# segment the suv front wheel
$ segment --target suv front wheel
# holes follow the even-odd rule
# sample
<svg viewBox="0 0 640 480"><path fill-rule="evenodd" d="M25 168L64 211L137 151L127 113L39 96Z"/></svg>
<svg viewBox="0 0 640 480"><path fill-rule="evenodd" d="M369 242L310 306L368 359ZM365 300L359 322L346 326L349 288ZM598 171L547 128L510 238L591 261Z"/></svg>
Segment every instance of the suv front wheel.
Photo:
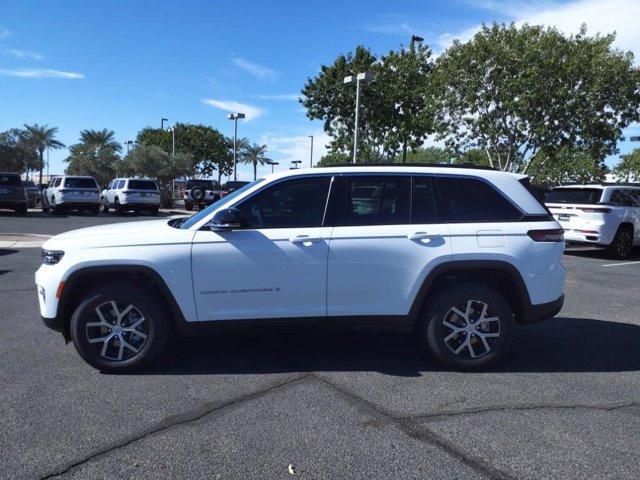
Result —
<svg viewBox="0 0 640 480"><path fill-rule="evenodd" d="M76 309L71 320L70 331L75 348L83 359L92 366L104 372L122 372L134 370L147 366L164 350L168 335L168 320L159 305L163 304L152 291L141 292L139 286L122 284L112 284L99 287L89 294Z"/></svg>
<svg viewBox="0 0 640 480"><path fill-rule="evenodd" d="M420 340L440 363L453 369L466 371L482 369L496 362L503 356L509 345L514 317L510 306L502 296L492 289L481 284L472 282L462 282L448 285L433 295L435 302L424 309L418 331Z"/></svg>

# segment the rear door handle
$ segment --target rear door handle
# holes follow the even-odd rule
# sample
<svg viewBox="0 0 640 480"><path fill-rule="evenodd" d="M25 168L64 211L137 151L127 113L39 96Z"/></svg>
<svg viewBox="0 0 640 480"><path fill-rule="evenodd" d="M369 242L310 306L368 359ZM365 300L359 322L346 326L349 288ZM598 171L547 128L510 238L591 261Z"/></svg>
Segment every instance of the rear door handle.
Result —
<svg viewBox="0 0 640 480"><path fill-rule="evenodd" d="M426 243L430 241L434 238L436 237L436 235L432 235L427 233L428 232L415 232L407 235L407 239L414 241L422 241Z"/></svg>
<svg viewBox="0 0 640 480"><path fill-rule="evenodd" d="M306 235L296 235L298 236L290 237L289 241L294 244L310 244L321 241L323 237L313 237Z"/></svg>

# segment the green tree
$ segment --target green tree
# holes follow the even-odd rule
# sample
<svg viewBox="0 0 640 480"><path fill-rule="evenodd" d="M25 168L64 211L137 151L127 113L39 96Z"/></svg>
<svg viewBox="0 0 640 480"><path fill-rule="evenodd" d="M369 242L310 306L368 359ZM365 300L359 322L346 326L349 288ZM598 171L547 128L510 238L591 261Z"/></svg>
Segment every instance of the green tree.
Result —
<svg viewBox="0 0 640 480"><path fill-rule="evenodd" d="M640 149L636 148L631 152L620 157L620 162L613 168L613 172L619 181L629 182L632 178L636 181L640 181Z"/></svg>
<svg viewBox="0 0 640 480"><path fill-rule="evenodd" d="M161 198L163 206L170 207L173 201L172 194L172 186L174 179L182 177L188 177L194 175L194 170L195 160L191 155L179 152L173 155L159 147L154 145L140 145L132 150L124 158L122 164L122 170L126 175L155 178L161 191Z"/></svg>
<svg viewBox="0 0 640 480"><path fill-rule="evenodd" d="M39 183L42 183L42 176L44 165L44 153L47 148L56 149L63 148L64 144L57 140L56 137L58 131L58 127L48 127L48 125L40 125L36 123L32 125L23 125L26 132L25 139L37 150L39 157L39 162L38 166L39 172Z"/></svg>
<svg viewBox="0 0 640 480"><path fill-rule="evenodd" d="M489 167L491 166L490 156L484 151L479 149L470 149L459 153L455 156L454 161L455 164L468 164L476 166Z"/></svg>
<svg viewBox="0 0 640 480"><path fill-rule="evenodd" d="M452 162L453 157L450 152L442 148L436 147L427 147L425 148L421 148L409 151L404 160L400 154L395 160L397 162L401 162L433 164L448 164Z"/></svg>
<svg viewBox="0 0 640 480"><path fill-rule="evenodd" d="M468 43L457 42L438 59L431 75L433 83L430 93L437 107L436 121L440 138L445 139L447 146L457 151L478 148L486 152L492 166L505 170L527 171L533 159L541 151L550 162L559 162L559 153L564 148L587 151L592 158L602 158L615 152L617 142L622 136L622 129L640 117L640 73L633 65L633 54L616 50L612 47L614 35L588 37L584 26L577 35L568 37L552 28L524 25L520 26L495 24L485 25Z"/></svg>
<svg viewBox="0 0 640 480"><path fill-rule="evenodd" d="M4 132L0 132L0 171L20 173L33 171L39 169L39 156L33 145L29 141L28 136L24 130L14 128Z"/></svg>
<svg viewBox="0 0 640 480"><path fill-rule="evenodd" d="M80 142L69 147L70 154L65 160L68 164L65 173L75 175L89 175L95 177L99 185L104 185L116 175L120 169L121 159L118 154L122 148L120 144L115 140L115 133L109 129L95 130L88 129L80 131Z"/></svg>
<svg viewBox="0 0 640 480"><path fill-rule="evenodd" d="M195 124L179 123L174 126L175 130L175 152L187 154L193 158L197 166L195 173L209 177L217 170L219 178L223 174L227 174L229 169L228 147L224 136L216 129L203 125ZM171 131L147 127L137 133L137 144L149 146L158 146L168 153L172 153L173 147L173 135Z"/></svg>
<svg viewBox="0 0 640 480"><path fill-rule="evenodd" d="M253 165L254 181L257 177L257 168L258 164L263 165L268 163L272 160L266 157L267 145L263 145L253 144L245 148L242 154L240 161L243 163L249 163Z"/></svg>
<svg viewBox="0 0 640 480"><path fill-rule="evenodd" d="M556 154L553 160L548 157L542 152L538 153L531 161L528 173L532 178L534 184L546 187L551 187L556 186L564 182L574 182L582 184L589 183L598 183L605 180L608 169L602 160L592 157L587 151L565 148Z"/></svg>
<svg viewBox="0 0 640 480"><path fill-rule="evenodd" d="M338 152L329 152L320 159L315 166L318 167L322 167L334 165L338 165L350 163L352 161L352 157L346 154Z"/></svg>
<svg viewBox="0 0 640 480"><path fill-rule="evenodd" d="M429 49L421 44L413 44L408 48L403 47L379 58L363 46L357 46L354 52L339 56L332 65L322 66L319 75L308 79L303 89L300 101L307 110L308 118L324 121L324 129L332 138L330 146L331 151L347 153L352 149L355 118L354 111L356 88L352 85L342 83L345 77L367 71L374 75L374 81L368 84L361 82L358 142L359 159L370 161L381 157L390 162L400 150L405 158L409 148L417 148L423 144L425 136L433 130L433 123L429 115L416 115L430 110L431 98L427 94L432 63Z"/></svg>

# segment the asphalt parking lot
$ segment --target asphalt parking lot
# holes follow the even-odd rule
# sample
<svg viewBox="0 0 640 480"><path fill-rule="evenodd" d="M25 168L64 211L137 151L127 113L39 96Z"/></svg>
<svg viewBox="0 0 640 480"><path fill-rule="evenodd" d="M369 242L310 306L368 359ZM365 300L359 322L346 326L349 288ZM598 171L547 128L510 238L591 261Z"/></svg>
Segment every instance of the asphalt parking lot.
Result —
<svg viewBox="0 0 640 480"><path fill-rule="evenodd" d="M610 261L599 251L571 247L563 259L569 273L565 306L556 319L518 330L510 356L489 372L467 374L445 371L418 350L411 339L403 335L299 332L259 334L223 334L188 340L174 338L166 358L152 370L136 375L104 375L92 369L79 358L72 345L64 346L61 336L45 328L39 318L33 275L40 262L40 249L0 249L0 419L0 478L310 478L532 479L640 478L640 253L628 262ZM36 213L23 218L0 212L0 233L53 234L98 223L137 220L144 217L48 216Z"/></svg>

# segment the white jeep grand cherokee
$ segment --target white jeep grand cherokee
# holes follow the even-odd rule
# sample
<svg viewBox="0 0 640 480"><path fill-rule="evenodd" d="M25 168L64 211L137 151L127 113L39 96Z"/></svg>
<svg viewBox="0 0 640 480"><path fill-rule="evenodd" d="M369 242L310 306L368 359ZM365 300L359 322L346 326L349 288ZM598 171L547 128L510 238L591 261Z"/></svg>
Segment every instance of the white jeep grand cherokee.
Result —
<svg viewBox="0 0 640 480"><path fill-rule="evenodd" d="M437 360L450 367L467 370L485 367L505 354L514 324L525 324L553 317L562 307L565 272L561 262L564 245L561 227L530 192L527 177L485 169L414 166L346 166L282 172L249 184L189 218L135 222L81 229L53 237L43 245L43 264L35 274L41 314L46 325L62 333L88 363L104 371L122 371L146 365L163 352L170 330L256 325L382 328L414 332Z"/></svg>

